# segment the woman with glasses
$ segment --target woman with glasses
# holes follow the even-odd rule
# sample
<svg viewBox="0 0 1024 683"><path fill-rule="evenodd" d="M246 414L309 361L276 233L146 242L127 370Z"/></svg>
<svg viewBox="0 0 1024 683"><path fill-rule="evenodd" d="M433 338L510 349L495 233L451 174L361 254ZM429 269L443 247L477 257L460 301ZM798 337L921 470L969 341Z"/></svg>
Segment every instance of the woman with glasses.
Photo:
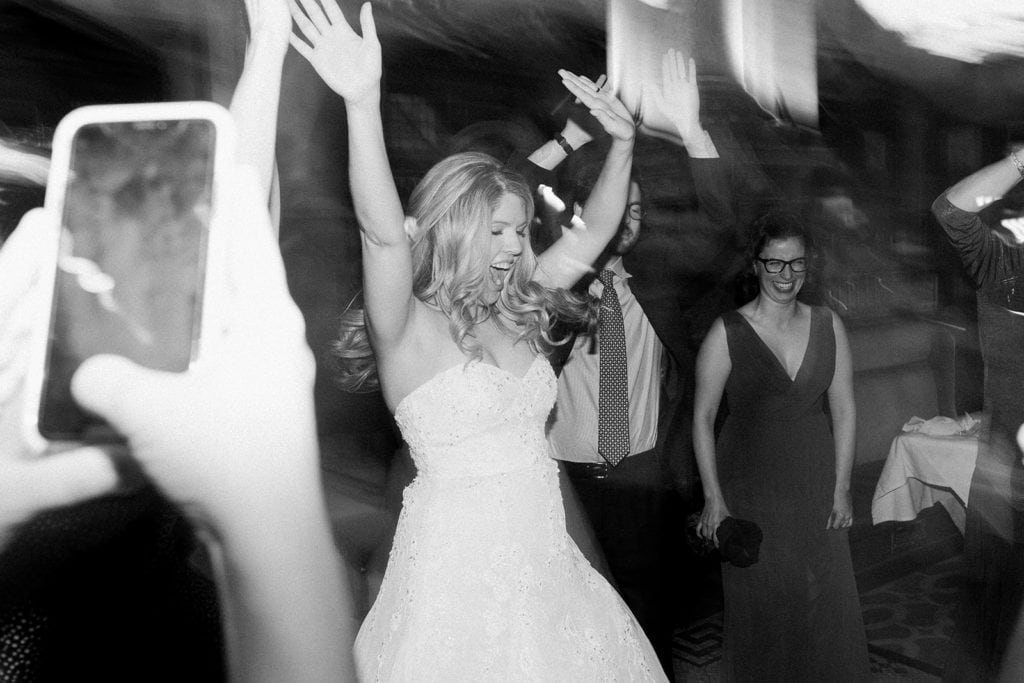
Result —
<svg viewBox="0 0 1024 683"><path fill-rule="evenodd" d="M706 500L697 533L718 544L718 525L729 516L755 522L763 532L758 561L748 568L723 564L724 613L723 680L851 681L871 679L859 602L847 539L847 528L852 525L850 479L854 453L855 412L850 351L842 322L828 308L808 305L797 298L807 279L812 247L805 226L795 217L775 212L761 218L754 224L747 254L759 290L753 300L717 319L698 353L694 421L694 446ZM716 443L714 429L723 393L727 398L728 412Z"/></svg>

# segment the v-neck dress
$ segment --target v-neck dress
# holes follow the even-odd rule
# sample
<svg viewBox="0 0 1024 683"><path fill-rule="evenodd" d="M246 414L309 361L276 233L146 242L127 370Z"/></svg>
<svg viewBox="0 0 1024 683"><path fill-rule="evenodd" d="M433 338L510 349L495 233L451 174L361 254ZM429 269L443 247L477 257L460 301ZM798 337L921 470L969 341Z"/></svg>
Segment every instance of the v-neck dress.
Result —
<svg viewBox="0 0 1024 683"><path fill-rule="evenodd" d="M723 672L725 680L778 681L843 681L870 680L870 666L846 530L825 530L832 507L835 478L835 451L830 422L825 409L826 393L834 376L836 349L831 310L812 306L809 339L802 363L794 379L741 313L734 311L723 315L732 367L725 389L728 410L717 445L717 466L724 498L732 516L757 522L764 534L758 562L746 569L723 564L724 613Z"/></svg>

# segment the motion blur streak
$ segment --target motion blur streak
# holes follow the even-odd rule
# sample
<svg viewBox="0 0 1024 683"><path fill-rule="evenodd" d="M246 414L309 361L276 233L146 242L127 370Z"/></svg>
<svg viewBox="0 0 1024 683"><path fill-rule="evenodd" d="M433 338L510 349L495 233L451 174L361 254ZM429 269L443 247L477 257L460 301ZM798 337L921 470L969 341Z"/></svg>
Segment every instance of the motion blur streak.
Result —
<svg viewBox="0 0 1024 683"><path fill-rule="evenodd" d="M976 64L998 57L1024 57L1024 7L1019 3L1001 0L903 0L856 0L885 29L899 33L908 44L934 54Z"/></svg>

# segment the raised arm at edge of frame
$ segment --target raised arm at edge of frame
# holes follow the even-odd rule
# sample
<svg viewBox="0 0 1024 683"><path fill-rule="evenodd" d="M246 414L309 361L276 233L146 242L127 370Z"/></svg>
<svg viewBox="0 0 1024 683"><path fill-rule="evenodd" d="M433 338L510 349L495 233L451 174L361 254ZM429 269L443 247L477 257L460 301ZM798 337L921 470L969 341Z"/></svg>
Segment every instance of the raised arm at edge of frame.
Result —
<svg viewBox="0 0 1024 683"><path fill-rule="evenodd" d="M260 192L275 214L279 203L274 159L283 62L288 48L288 41L291 29L291 20L286 0L246 0L245 4L250 31L243 70L232 97L229 109L236 123L238 140L236 156L239 162L255 169ZM278 220L272 220L274 230L278 229Z"/></svg>
<svg viewBox="0 0 1024 683"><path fill-rule="evenodd" d="M1024 164L1024 152L1015 152L975 172L956 183L946 191L945 195L951 204L964 211L975 213L1002 196L1024 178L1024 166L1018 166L1013 156Z"/></svg>

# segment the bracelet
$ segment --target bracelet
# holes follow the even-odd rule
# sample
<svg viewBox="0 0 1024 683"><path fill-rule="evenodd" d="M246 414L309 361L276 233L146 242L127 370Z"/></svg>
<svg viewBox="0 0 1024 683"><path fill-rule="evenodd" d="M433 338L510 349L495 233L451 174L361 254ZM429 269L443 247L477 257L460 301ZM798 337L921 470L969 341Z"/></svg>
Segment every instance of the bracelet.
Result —
<svg viewBox="0 0 1024 683"><path fill-rule="evenodd" d="M567 156L572 154L575 150L573 148L561 134L557 134L554 138L554 140L563 150ZM1017 168L1021 168L1019 164Z"/></svg>
<svg viewBox="0 0 1024 683"><path fill-rule="evenodd" d="M1011 151L1009 155L1017 170L1020 176L1024 179L1024 163L1020 160L1016 154L1016 151Z"/></svg>

